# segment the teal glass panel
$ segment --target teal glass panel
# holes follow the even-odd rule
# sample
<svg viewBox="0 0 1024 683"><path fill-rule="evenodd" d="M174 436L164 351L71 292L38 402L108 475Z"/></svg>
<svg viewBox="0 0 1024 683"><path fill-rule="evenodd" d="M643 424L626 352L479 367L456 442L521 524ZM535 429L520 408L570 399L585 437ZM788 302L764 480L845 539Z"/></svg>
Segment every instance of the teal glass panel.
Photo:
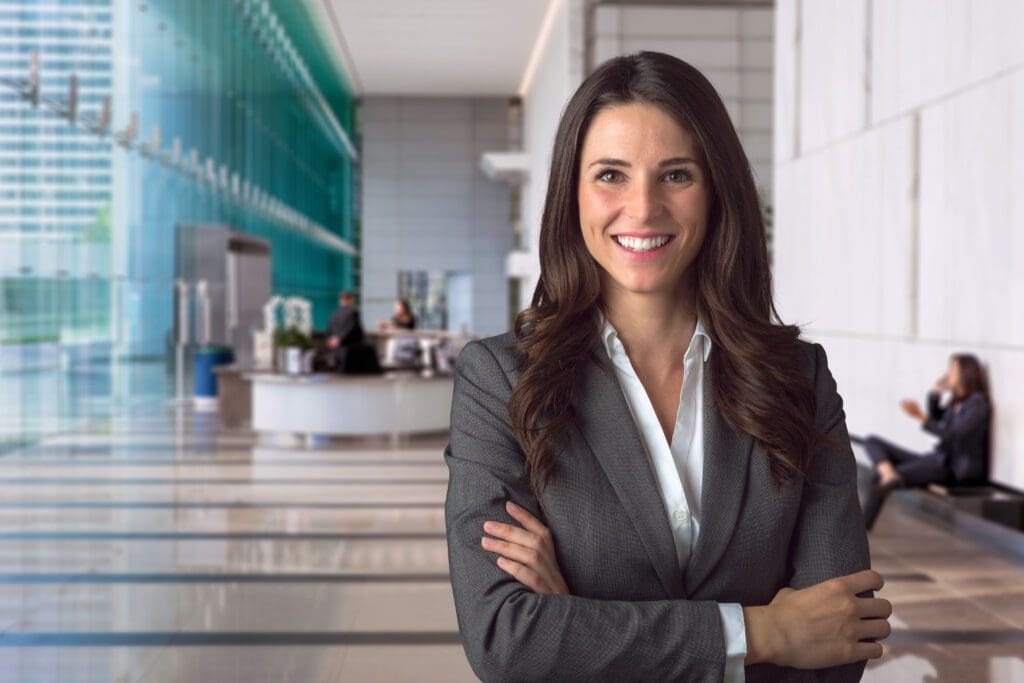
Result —
<svg viewBox="0 0 1024 683"><path fill-rule="evenodd" d="M291 0L44 0L21 0L0 7L0 70L17 75L0 81L0 374L0 435L43 433L64 427L71 417L89 412L82 405L116 405L119 390L165 397L171 361L176 228L184 224L223 224L270 241L273 294L307 297L313 304L314 326L325 326L340 289L358 289L358 144L352 91L339 74L302 2ZM75 123L60 114L72 75L77 78L79 106ZM38 56L41 101L34 105L24 92L34 54ZM111 124L100 135L87 129L102 117L108 100ZM137 382L110 379L123 371L144 376L149 393Z"/></svg>

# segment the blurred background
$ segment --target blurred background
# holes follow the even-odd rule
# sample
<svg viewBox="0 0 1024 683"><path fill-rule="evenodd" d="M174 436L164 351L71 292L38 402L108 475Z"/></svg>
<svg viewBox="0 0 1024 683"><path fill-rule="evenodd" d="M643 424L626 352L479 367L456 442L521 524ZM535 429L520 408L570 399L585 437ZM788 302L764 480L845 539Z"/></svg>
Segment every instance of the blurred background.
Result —
<svg viewBox="0 0 1024 683"><path fill-rule="evenodd" d="M874 566L887 575L896 613L888 658L869 664L865 681L1024 681L1024 275L1024 4L1017 0L256 0L0 0L0 680L475 680L462 654L448 582L442 511L451 366L465 340L504 332L530 300L538 275L537 240L555 129L564 103L588 73L609 57L644 50L666 51L701 68L723 97L751 163L768 222L778 312L826 348L853 436L880 433L920 452L934 441L896 407L901 397L923 398L954 352L975 353L988 373L993 406L988 482L971 490L924 489L894 494L871 537ZM342 354L353 310L359 313L370 370ZM340 292L354 293L355 305L338 305Z"/></svg>

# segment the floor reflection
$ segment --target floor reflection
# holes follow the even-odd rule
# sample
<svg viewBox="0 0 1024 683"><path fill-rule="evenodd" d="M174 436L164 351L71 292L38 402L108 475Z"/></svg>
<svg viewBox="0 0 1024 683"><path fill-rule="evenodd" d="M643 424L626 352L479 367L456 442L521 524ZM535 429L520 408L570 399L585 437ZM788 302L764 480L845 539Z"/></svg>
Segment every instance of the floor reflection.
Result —
<svg viewBox="0 0 1024 683"><path fill-rule="evenodd" d="M6 482L0 510L0 681L429 681L475 681L462 652L447 576L447 552L442 532L446 469L440 455L446 439L433 437L392 445L386 440L349 440L306 451L263 447L248 431L221 429L213 416L170 411L162 398L150 406L105 416L97 409L82 428L41 435L0 458L0 480ZM873 565L888 579L882 594L894 603L894 634L886 643L886 657L868 664L863 681L893 683L958 682L1024 683L1024 566L890 503L871 534Z"/></svg>

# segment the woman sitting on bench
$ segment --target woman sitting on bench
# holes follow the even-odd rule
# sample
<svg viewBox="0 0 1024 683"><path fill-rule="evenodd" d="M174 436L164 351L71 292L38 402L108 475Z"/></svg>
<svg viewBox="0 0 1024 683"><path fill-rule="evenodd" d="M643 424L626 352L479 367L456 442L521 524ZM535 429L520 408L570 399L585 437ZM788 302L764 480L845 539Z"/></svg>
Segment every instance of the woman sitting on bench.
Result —
<svg viewBox="0 0 1024 683"><path fill-rule="evenodd" d="M950 357L948 371L938 379L927 397L927 414L916 400L904 399L899 404L905 413L921 423L923 429L940 438L932 452L921 454L911 452L873 434L863 441L868 454L874 464L877 475L875 486L864 507L866 528L870 531L886 497L895 488L924 486L933 482L959 485L986 482L988 474L988 454L991 407L988 386L983 367L973 354L955 354ZM951 391L950 398L944 405L941 400L946 391Z"/></svg>

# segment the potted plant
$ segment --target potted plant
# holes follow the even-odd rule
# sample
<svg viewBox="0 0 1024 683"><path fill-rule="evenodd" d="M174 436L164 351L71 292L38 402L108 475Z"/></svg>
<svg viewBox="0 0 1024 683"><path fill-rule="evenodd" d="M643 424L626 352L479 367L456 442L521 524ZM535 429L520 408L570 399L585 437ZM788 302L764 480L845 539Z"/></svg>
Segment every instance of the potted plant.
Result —
<svg viewBox="0 0 1024 683"><path fill-rule="evenodd" d="M313 346L311 338L305 334L296 326L285 328L276 328L274 334L275 359L278 371L282 371L291 374L301 374L303 367L303 352Z"/></svg>

